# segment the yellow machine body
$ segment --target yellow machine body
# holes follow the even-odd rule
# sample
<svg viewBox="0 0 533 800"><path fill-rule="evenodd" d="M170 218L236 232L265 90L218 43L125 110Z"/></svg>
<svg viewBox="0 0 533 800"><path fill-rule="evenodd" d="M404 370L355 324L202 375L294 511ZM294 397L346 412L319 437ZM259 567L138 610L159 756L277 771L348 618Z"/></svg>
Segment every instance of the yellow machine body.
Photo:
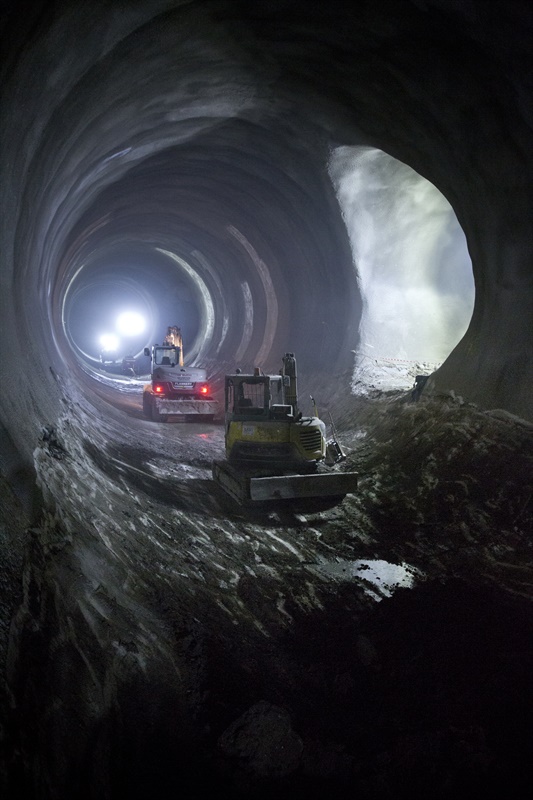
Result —
<svg viewBox="0 0 533 800"><path fill-rule="evenodd" d="M236 500L241 503L280 499L291 500L318 497L342 498L357 487L357 474L332 471L320 472L318 468L321 463L328 463L328 446L325 423L316 416L303 416L297 407L296 366L293 354L286 354L283 360L283 370L277 375L265 375L257 368L253 374L234 373L225 378L225 439L226 461L213 461L213 478Z"/></svg>
<svg viewBox="0 0 533 800"><path fill-rule="evenodd" d="M307 417L298 421L258 419L248 420L231 420L227 423L225 440L226 446L226 454L230 461L240 460L262 462L280 462L284 464L314 463L324 459L326 452L325 424L316 417Z"/></svg>
<svg viewBox="0 0 533 800"><path fill-rule="evenodd" d="M225 377L225 434L226 456L230 461L275 462L285 466L315 464L326 457L326 425L317 417L303 417L296 407L295 374L263 375L257 370L253 375L234 374Z"/></svg>

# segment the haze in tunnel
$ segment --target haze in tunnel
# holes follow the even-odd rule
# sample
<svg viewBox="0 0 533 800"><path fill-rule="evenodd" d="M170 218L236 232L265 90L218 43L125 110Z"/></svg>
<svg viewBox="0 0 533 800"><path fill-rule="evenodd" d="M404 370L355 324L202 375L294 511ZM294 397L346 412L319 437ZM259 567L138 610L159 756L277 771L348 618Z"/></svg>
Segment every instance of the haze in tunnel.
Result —
<svg viewBox="0 0 533 800"><path fill-rule="evenodd" d="M62 303L64 332L75 353L90 364L103 360L120 360L129 355L137 356L143 352L143 348L163 339L168 325L179 323L186 341L191 346L200 334L203 299L186 266L175 262L170 255L131 241L103 252L101 247L76 271L66 286ZM116 347L102 347L101 336L111 335L116 338ZM143 324L121 323L122 316L130 314L137 315ZM75 260L71 269L77 265Z"/></svg>

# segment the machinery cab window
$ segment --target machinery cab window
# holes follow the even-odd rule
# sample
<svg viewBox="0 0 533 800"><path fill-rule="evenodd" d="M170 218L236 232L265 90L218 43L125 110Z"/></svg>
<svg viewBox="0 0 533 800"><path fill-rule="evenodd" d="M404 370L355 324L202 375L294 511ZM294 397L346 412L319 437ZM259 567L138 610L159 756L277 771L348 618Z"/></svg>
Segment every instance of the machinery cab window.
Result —
<svg viewBox="0 0 533 800"><path fill-rule="evenodd" d="M261 417L273 419L291 419L294 413L292 405L285 403L284 399L285 379L281 377L253 375L255 376L228 377L226 383L226 412L238 418L245 419L251 417Z"/></svg>
<svg viewBox="0 0 533 800"><path fill-rule="evenodd" d="M155 347L154 350L154 361L156 366L174 366L179 363L179 348Z"/></svg>
<svg viewBox="0 0 533 800"><path fill-rule="evenodd" d="M226 388L226 407L228 411L238 416L263 416L267 415L269 402L268 393L268 381L263 378L247 377L246 379L236 380L228 380Z"/></svg>

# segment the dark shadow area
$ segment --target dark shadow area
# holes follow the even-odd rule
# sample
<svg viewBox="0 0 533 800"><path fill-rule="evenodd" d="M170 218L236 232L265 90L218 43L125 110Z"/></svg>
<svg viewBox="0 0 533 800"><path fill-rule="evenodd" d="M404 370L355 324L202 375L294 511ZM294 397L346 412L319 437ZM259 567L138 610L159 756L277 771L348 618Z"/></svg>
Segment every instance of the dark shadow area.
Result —
<svg viewBox="0 0 533 800"><path fill-rule="evenodd" d="M276 631L274 619L267 638L258 633L241 636L214 608L196 612L216 625L180 619L178 607L166 609L166 627L172 630L175 652L184 660L179 692L174 678L163 671L146 676L138 665L134 645L126 649L116 706L104 719L94 721L81 737L80 761L67 764L62 793L40 791L39 796L132 798L179 796L191 800L210 790L223 799L255 797L268 800L280 797L346 800L351 797L408 799L434 797L444 800L493 795L525 799L533 777L531 763L533 632L529 603L492 588L473 587L459 580L443 585L434 582L413 590L403 590L369 609L349 584L330 597L323 595L323 610L307 613L288 601L286 608L293 620L290 632ZM243 578L239 591L250 610L259 612L269 628L264 596L276 594L278 584L256 586ZM32 797L31 772L20 763L21 783L15 769L11 797L24 785ZM75 669L71 653L64 652L71 669ZM31 737L24 748L31 753Z"/></svg>

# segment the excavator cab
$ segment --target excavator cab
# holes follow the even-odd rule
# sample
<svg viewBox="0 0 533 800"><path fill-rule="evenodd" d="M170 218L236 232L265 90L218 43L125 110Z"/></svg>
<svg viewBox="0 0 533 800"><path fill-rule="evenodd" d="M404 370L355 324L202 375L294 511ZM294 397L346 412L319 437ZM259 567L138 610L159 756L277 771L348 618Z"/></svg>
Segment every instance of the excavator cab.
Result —
<svg viewBox="0 0 533 800"><path fill-rule="evenodd" d="M173 367L180 363L180 353L179 348L160 346L154 347L153 355L154 365L159 366L168 366Z"/></svg>
<svg viewBox="0 0 533 800"><path fill-rule="evenodd" d="M226 376L225 389L225 399L226 417L234 419L245 419L249 417L269 419L280 419L293 417L293 406L283 403L283 380L281 376L258 375L245 375L237 374Z"/></svg>

